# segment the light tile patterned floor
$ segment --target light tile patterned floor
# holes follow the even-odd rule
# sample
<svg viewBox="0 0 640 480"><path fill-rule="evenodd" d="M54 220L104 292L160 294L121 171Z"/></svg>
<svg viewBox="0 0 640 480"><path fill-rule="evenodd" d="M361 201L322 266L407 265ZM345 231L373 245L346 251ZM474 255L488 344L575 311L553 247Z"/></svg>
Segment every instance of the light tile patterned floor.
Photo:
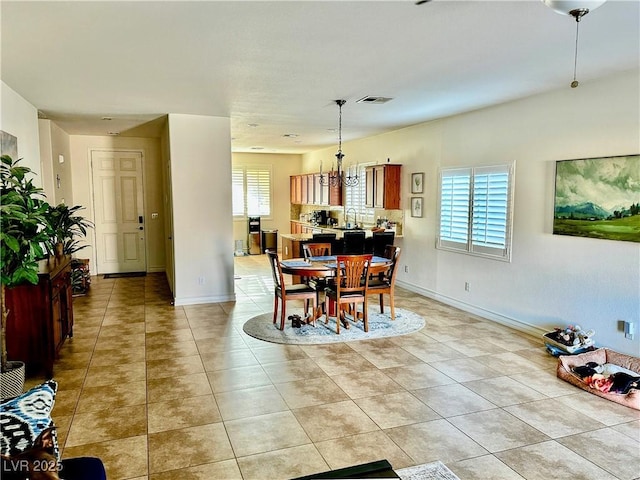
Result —
<svg viewBox="0 0 640 480"><path fill-rule="evenodd" d="M425 329L409 336L356 343L301 347L268 344L246 336L241 325L254 315L271 311L273 304L271 275L265 255L236 258L236 303L172 307L164 275L108 280L94 277L89 296L74 298L75 336L65 344L54 371L60 387L54 413L65 457L84 455L100 456L107 466L109 479L284 479L387 457L397 469L440 459L462 479L632 479L640 473L640 413L588 394L554 377L556 360L545 352L539 340L401 289L397 292L396 305L419 312L427 319ZM30 378L30 386L42 378Z"/></svg>

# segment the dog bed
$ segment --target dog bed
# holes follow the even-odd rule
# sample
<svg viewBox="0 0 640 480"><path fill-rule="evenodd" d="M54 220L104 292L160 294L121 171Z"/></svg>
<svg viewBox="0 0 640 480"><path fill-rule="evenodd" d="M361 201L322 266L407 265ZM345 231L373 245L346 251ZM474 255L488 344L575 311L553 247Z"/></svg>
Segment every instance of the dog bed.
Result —
<svg viewBox="0 0 640 480"><path fill-rule="evenodd" d="M620 353L605 348L601 348L596 350L576 355L562 355L558 358L557 371L558 377L590 393L623 405L640 410L640 358Z"/></svg>

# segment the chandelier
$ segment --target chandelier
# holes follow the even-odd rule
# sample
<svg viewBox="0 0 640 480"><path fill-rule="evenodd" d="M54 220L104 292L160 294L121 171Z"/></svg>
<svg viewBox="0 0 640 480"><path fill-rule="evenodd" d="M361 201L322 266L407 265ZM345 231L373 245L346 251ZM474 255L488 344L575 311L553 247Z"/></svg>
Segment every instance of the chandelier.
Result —
<svg viewBox="0 0 640 480"><path fill-rule="evenodd" d="M575 50L574 59L574 69L573 80L570 85L572 89L579 86L579 83L576 78L578 51L578 46L579 24L583 16L602 5L607 0L542 0L543 3L555 11L559 13L572 16L576 22Z"/></svg>
<svg viewBox="0 0 640 480"><path fill-rule="evenodd" d="M337 170L332 169L325 176L322 172L322 161L320 164L320 172L319 181L321 185L328 185L334 187L345 185L349 187L358 185L359 181L357 170L357 165L353 176L351 173L350 169L345 173L343 169L342 162L345 155L342 153L342 107L346 102L346 100L340 99L335 101L339 108L339 129L338 127L339 141L338 152L336 153L337 165Z"/></svg>

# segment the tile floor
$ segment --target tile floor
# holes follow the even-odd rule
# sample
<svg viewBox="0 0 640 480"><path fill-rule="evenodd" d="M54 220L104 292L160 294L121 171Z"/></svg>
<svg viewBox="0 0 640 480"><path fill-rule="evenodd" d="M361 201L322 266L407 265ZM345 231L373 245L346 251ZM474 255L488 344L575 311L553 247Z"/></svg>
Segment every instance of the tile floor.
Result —
<svg viewBox="0 0 640 480"><path fill-rule="evenodd" d="M396 469L440 459L462 479L632 479L640 476L640 412L597 398L555 378L555 359L547 354L538 340L399 288L396 305L422 313L427 327L415 334L389 339L306 347L268 344L244 335L242 325L249 317L272 310L271 276L265 255L236 258L236 303L172 307L164 275L108 280L94 277L89 296L74 298L75 336L66 343L54 370L59 389L54 413L65 458L83 455L102 457L111 479L284 479L387 457ZM42 379L30 378L30 386Z"/></svg>

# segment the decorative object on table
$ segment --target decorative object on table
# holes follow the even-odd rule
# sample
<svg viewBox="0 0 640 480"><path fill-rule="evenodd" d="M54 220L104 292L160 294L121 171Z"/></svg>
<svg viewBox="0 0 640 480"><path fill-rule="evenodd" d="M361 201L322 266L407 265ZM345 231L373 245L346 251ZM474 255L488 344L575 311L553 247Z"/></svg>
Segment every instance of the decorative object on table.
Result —
<svg viewBox="0 0 640 480"><path fill-rule="evenodd" d="M0 172L1 200L0 198L1 224L0 248L2 252L1 263L1 289L2 319L0 333L1 341L1 398L15 397L23 392L25 366L23 362L9 362L7 358L7 346L6 339L7 319L10 314L6 306L6 290L23 284L37 284L39 280L38 275L38 259L45 257L42 245L48 242L48 223L45 215L48 205L45 201L42 189L34 186L31 178L32 172L30 168L19 165L20 160L14 160L4 154L1 158Z"/></svg>
<svg viewBox="0 0 640 480"><path fill-rule="evenodd" d="M555 196L553 234L587 237L610 240L640 242L640 155L608 157L556 161Z"/></svg>
<svg viewBox="0 0 640 480"><path fill-rule="evenodd" d="M578 51L578 46L579 24L583 16L602 5L607 0L542 0L543 3L558 13L572 16L576 22L575 48L574 59L574 71L573 80L570 85L572 89L579 86L579 83L576 78Z"/></svg>
<svg viewBox="0 0 640 480"><path fill-rule="evenodd" d="M590 393L640 411L640 390L637 385L640 380L640 358L603 348L595 350L576 355L563 355L559 357L556 371L557 377Z"/></svg>
<svg viewBox="0 0 640 480"><path fill-rule="evenodd" d="M365 333L362 322L352 322L348 316L346 321L350 322L350 328L341 330L340 336L336 334L335 317L331 317L328 324L324 323L322 316L316 320L316 327L305 323L299 328L293 328L288 323L282 331L271 322L272 314L268 313L258 315L248 320L243 326L243 331L250 336L264 341L281 344L306 345L334 343L392 337L414 333L422 329L425 325L425 320L421 315L409 310L396 307L396 318L392 321L388 307L382 315L377 306L370 306L368 313L369 331Z"/></svg>
<svg viewBox="0 0 640 480"><path fill-rule="evenodd" d="M411 197L411 216L421 218L423 215L423 198L421 197Z"/></svg>
<svg viewBox="0 0 640 480"><path fill-rule="evenodd" d="M423 171L418 173L411 173L411 194L420 194L424 193L424 175Z"/></svg>
<svg viewBox="0 0 640 480"><path fill-rule="evenodd" d="M543 335L544 341L548 351L555 356L559 354L573 354L582 353L594 347L595 343L593 337L596 331L592 330L584 331L580 325L570 325L565 328L560 328L556 327L553 332L548 332Z"/></svg>
<svg viewBox="0 0 640 480"><path fill-rule="evenodd" d="M89 228L93 228L92 222L77 214L78 211L85 208L78 205L70 207L62 203L56 206L49 206L46 212L46 217L50 227L50 239L47 246L49 252L59 258L65 255L71 255L88 246L80 243L81 239L85 237ZM73 294L78 295L85 294L90 286L89 259L73 259L71 263L71 281Z"/></svg>
<svg viewBox="0 0 640 480"><path fill-rule="evenodd" d="M54 254L59 257L63 255L71 255L88 246L80 244L81 238L85 237L89 228L93 228L92 222L77 214L78 211L85 208L79 205L70 207L62 203L55 206L49 206L45 214L47 220L50 226L50 235L49 240L46 245L50 255Z"/></svg>

